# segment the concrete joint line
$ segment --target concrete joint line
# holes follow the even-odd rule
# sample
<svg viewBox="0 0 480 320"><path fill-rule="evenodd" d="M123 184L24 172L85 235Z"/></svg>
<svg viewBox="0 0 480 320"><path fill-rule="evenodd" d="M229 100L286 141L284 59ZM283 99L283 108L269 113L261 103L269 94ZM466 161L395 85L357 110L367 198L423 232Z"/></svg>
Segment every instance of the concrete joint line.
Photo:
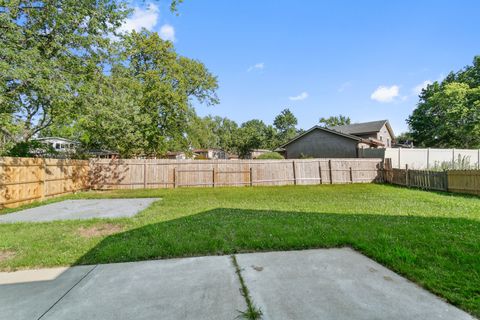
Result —
<svg viewBox="0 0 480 320"><path fill-rule="evenodd" d="M248 288L245 283L245 282L241 273L241 269L238 263L235 255L231 256L232 263L235 269L235 271L239 279L240 285L241 286L239 290L241 294L244 298L247 306L247 310L243 311L237 310L240 314L238 318L242 318L250 320L259 320L262 318L262 314L261 310L254 305L250 296Z"/></svg>
<svg viewBox="0 0 480 320"><path fill-rule="evenodd" d="M42 319L45 315L57 305L68 293L72 290L84 279L97 268L98 265L96 265L90 270L82 277L68 290L54 303L39 317L36 319L38 320Z"/></svg>

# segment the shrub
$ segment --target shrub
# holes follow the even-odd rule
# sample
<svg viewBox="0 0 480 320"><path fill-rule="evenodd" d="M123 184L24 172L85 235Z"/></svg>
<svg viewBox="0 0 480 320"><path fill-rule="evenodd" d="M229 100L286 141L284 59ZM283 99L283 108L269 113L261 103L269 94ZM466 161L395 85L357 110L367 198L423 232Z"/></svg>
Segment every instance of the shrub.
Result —
<svg viewBox="0 0 480 320"><path fill-rule="evenodd" d="M277 160L281 160L285 158L280 154L277 152L269 152L262 154L255 159L263 160L270 159Z"/></svg>

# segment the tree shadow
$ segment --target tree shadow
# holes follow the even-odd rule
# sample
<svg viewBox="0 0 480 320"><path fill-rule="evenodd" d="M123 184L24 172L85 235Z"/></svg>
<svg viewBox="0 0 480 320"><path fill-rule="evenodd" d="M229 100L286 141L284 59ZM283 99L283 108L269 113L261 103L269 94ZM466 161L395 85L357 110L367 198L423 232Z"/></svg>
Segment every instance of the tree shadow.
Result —
<svg viewBox="0 0 480 320"><path fill-rule="evenodd" d="M327 248L349 246L359 251L380 263L444 297L450 302L478 315L480 314L480 221L463 218L427 217L411 216L394 216L367 214L309 213L219 208L194 215L148 225L106 237L76 262L77 265L147 260L166 258L208 255L219 255L249 252Z"/></svg>

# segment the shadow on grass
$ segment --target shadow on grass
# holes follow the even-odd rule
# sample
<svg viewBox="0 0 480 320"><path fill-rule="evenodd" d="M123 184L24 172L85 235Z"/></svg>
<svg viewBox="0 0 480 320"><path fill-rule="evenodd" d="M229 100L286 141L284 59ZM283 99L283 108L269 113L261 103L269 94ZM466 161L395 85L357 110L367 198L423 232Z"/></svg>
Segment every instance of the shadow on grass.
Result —
<svg viewBox="0 0 480 320"><path fill-rule="evenodd" d="M465 310L479 317L480 313L480 223L477 219L381 215L367 214L311 213L304 212L219 208L197 214L159 223L150 224L106 237L75 263L80 264L92 264L214 254L227 254L250 251L290 250L329 247L350 246L403 275ZM63 227L63 223L56 223L55 227ZM54 238L60 243L63 237ZM64 228L65 232L69 232L71 228ZM19 230L25 226L18 226Z"/></svg>
<svg viewBox="0 0 480 320"><path fill-rule="evenodd" d="M328 214L220 208L198 214L160 223L152 224L107 237L94 248L77 261L77 264L94 264L204 255L214 255L261 251L292 250L349 246L365 254L380 263L425 287L456 305L476 315L480 315L480 222L462 218L420 217L412 216L392 216L361 214Z"/></svg>

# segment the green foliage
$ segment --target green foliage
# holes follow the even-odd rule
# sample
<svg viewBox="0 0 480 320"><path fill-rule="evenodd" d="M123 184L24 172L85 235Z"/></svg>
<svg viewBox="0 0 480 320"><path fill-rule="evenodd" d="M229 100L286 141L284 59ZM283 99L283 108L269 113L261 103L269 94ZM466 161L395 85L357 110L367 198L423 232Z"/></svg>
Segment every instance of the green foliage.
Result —
<svg viewBox="0 0 480 320"><path fill-rule="evenodd" d="M474 58L473 64L456 73L451 73L440 83L436 82L424 89L419 96L420 100L416 108L407 120L411 130L411 134L417 145L425 147L462 148L480 148L480 55Z"/></svg>
<svg viewBox="0 0 480 320"><path fill-rule="evenodd" d="M342 115L337 115L339 116L331 116L327 118L322 117L319 121L320 124L325 127L329 127L352 124L351 123L351 121L350 117Z"/></svg>
<svg viewBox="0 0 480 320"><path fill-rule="evenodd" d="M186 134L189 129L188 123L197 116L191 105L192 99L196 99L202 103L209 105L219 102L214 92L218 88L217 81L200 62L180 56L176 53L171 42L162 40L157 33L145 31L139 33L135 32L126 35L117 44L115 60L111 61L111 71L109 75L102 74L96 75L96 81L82 87L80 94L83 98L81 105L82 113L72 117L69 122L56 122L47 132L51 135L56 135L81 141L85 148L115 150L125 158L139 155L160 156L170 150L188 150L189 144Z"/></svg>
<svg viewBox="0 0 480 320"><path fill-rule="evenodd" d="M110 1L94 1L58 0L46 1L28 0L22 1L4 0L0 6L0 117L11 116L11 125L21 128L20 134L15 134L4 123L0 123L3 133L16 142L26 142L55 121L62 121L81 111L78 104L81 99L79 93L80 87L87 83L98 73L102 73L102 64L105 60L110 44L110 37L126 16L128 11L122 2Z"/></svg>
<svg viewBox="0 0 480 320"><path fill-rule="evenodd" d="M402 144L415 144L414 138L410 132L404 132L397 135L396 135L395 139L397 143Z"/></svg>
<svg viewBox="0 0 480 320"><path fill-rule="evenodd" d="M236 122L227 118L208 116L201 118L192 113L189 123L188 134L189 140L193 148L218 148L230 153L236 153L236 137L238 126Z"/></svg>
<svg viewBox="0 0 480 320"><path fill-rule="evenodd" d="M273 149L276 144L276 133L275 128L270 125L268 126L262 121L257 119L253 119L243 123L237 132L236 147L239 156L243 158L249 155L251 150L256 149Z"/></svg>
<svg viewBox="0 0 480 320"><path fill-rule="evenodd" d="M275 117L273 124L277 131L277 145L281 145L291 140L297 135L297 131L296 126L298 124L298 120L291 111L287 107L287 109L282 110L280 114Z"/></svg>
<svg viewBox="0 0 480 320"><path fill-rule="evenodd" d="M39 155L47 155L50 157L54 157L58 154L56 150L51 146L38 141L32 140L28 141L20 142L16 144L8 151L7 156L16 157L33 157Z"/></svg>
<svg viewBox="0 0 480 320"><path fill-rule="evenodd" d="M256 158L256 159L263 160L267 159L278 160L283 160L284 158L280 153L276 152L270 152L262 154L261 155Z"/></svg>
<svg viewBox="0 0 480 320"><path fill-rule="evenodd" d="M477 165L472 163L470 157L468 156L464 156L458 155L458 158L453 161L441 161L443 162L436 161L433 166L430 170L434 171L455 170L469 170L476 169Z"/></svg>

